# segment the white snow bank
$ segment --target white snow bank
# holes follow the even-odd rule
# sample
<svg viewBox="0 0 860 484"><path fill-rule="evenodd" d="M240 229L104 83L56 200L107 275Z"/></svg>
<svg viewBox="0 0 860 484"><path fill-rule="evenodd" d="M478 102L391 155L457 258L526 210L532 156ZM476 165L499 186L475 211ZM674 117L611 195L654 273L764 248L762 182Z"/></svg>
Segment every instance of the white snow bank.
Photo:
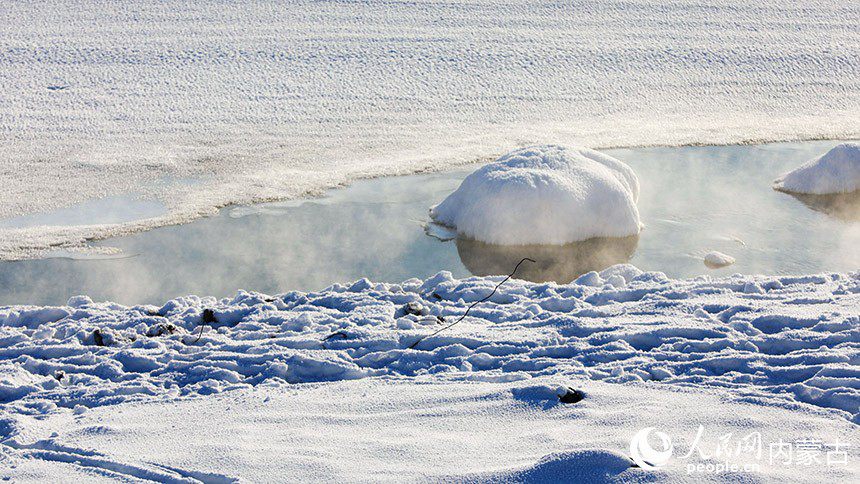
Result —
<svg viewBox="0 0 860 484"><path fill-rule="evenodd" d="M455 228L460 235L489 243L506 245L529 244L562 244L600 237L624 237L638 234L641 227L636 203L639 193L638 179L632 169L617 159L586 148L543 145L515 150L480 168L465 178L460 186L442 202L431 209L430 214L434 221Z"/></svg>
<svg viewBox="0 0 860 484"><path fill-rule="evenodd" d="M735 263L735 258L733 257L718 251L711 251L704 256L704 264L709 268L714 269L726 267Z"/></svg>
<svg viewBox="0 0 860 484"><path fill-rule="evenodd" d="M488 301L478 304L460 324L410 345L463 315L470 304L487 296L501 277L454 279L449 272L392 285L362 280L312 293L292 292L276 296L242 292L232 299L181 297L160 306L121 306L74 296L66 307L0 307L0 458L0 478L46 480L88 469L113 477L174 481L226 482L236 476L259 482L277 470L309 480L348 480L411 476L499 481L569 475L628 480L644 471L620 467L631 437L642 427L654 426L671 433L680 453L688 450L699 424L705 425L709 446L729 432L738 437L758 430L770 442L809 439L847 443L856 450L860 400L860 273L770 277L739 276L680 280L622 265L587 274L566 285L509 280ZM855 452L848 466L822 466L809 480L828 474L833 482L856 482L860 460ZM558 404L558 386L582 389L586 398L575 404ZM776 480L794 476L795 469L763 461L761 472ZM682 461L674 461L650 476L669 478L686 476Z"/></svg>
<svg viewBox="0 0 860 484"><path fill-rule="evenodd" d="M775 181L775 188L784 191L805 194L816 194L820 195L846 193L860 190L860 143L855 142L841 143L824 154L807 162L798 168L784 175Z"/></svg>
<svg viewBox="0 0 860 484"><path fill-rule="evenodd" d="M520 470L504 472L497 475L484 476L478 481L499 482L597 482L601 483L616 482L624 482L641 471L635 471L631 469L632 462L630 457L619 452L597 449L583 449L573 451L554 453L541 458L537 463Z"/></svg>
<svg viewBox="0 0 860 484"><path fill-rule="evenodd" d="M404 379L371 378L355 381L296 385L270 384L199 398L168 398L97 408L77 417L58 411L39 420L27 419L28 436L18 435L0 447L0 476L13 482L66 480L82 471L101 474L125 481L147 478L161 482L267 482L284 480L302 482L696 482L857 482L860 471L857 426L811 408L784 408L752 402L738 392L711 392L658 384L619 385L583 380L576 376L541 377L525 382L499 383L450 381L444 375ZM830 445L839 442L850 452L846 464L819 465L814 472L799 472L807 467L768 461L768 444L802 439ZM665 466L653 471L630 467L630 439L644 427L652 427L671 436L675 451ZM516 395L538 385L551 387L559 382L588 388L587 398L576 404L560 405L549 390L548 400L521 400ZM735 465L760 464L755 472L688 473L687 464L728 462ZM754 432L761 432L763 454L756 460L751 451L714 456L720 445L733 449ZM692 447L700 424L705 429L691 458L682 458ZM698 450L714 457L701 459Z"/></svg>
<svg viewBox="0 0 860 484"><path fill-rule="evenodd" d="M576 375L586 379L625 382L660 381L675 384L740 389L762 401L808 403L857 420L860 390L855 363L860 356L860 273L796 277L734 277L718 279L671 280L661 273L643 272L628 264L584 275L568 285L510 280L488 301L477 305L463 322L410 348L415 341L463 315L469 304L486 296L501 278L491 277L457 280L445 271L424 281L413 279L397 285L362 280L313 293L292 292L277 296L241 292L232 300L183 296L158 307L94 303L74 297L66 308L0 307L0 387L7 411L30 413L32 404L95 407L131 400L161 399L166 395L201 395L254 386L266 381L301 383L389 376L447 375L459 380L512 381L552 374Z"/></svg>
<svg viewBox="0 0 860 484"><path fill-rule="evenodd" d="M20 399L33 392L55 388L59 385L56 379L37 374L32 373L15 364L8 363L0 364L0 402L7 402Z"/></svg>

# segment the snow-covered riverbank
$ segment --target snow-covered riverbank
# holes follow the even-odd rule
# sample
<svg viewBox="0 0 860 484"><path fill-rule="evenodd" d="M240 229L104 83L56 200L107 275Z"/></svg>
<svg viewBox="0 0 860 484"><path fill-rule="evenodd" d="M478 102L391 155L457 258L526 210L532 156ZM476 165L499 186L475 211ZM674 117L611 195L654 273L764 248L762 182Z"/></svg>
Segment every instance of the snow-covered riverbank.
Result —
<svg viewBox="0 0 860 484"><path fill-rule="evenodd" d="M124 2L110 6L92 0L7 3L0 14L0 218L49 210L104 196L133 193L162 199L169 213L141 221L118 224L0 230L0 259L38 256L45 247L190 221L226 204L299 196L364 177L407 173L493 158L517 146L539 143L577 144L592 147L741 143L805 139L850 139L860 137L860 39L857 4L838 1L718 0L707 5L687 0L669 3L647 0L506 3L498 0L426 2Z"/></svg>
<svg viewBox="0 0 860 484"><path fill-rule="evenodd" d="M478 304L460 324L409 346L462 315L470 304L488 295L500 278L453 279L446 273L397 285L360 281L314 293L289 293L277 296L243 293L231 300L191 297L175 299L160 307L128 307L76 297L65 307L0 307L0 398L3 402L1 458L18 466L12 477L48 475L68 467L79 473L101 467L134 476L160 471L158 479L192 477L190 471L261 479L270 471L296 472L309 478L394 477L399 471L413 477L498 477L495 472L533 466L542 455L577 449L596 449L604 453L561 456L532 472L599 461L608 473L618 461L604 452L627 454L625 443L640 427L655 426L674 433L679 447L689 446L699 424L713 432L762 433L768 438L835 440L857 447L860 340L860 276L856 273L782 277L744 276L674 280L619 265L566 286L508 281L489 301ZM853 452L846 466L829 466L820 471L844 481L858 478L859 456ZM655 473L630 468L644 478L685 478L684 461L679 460ZM584 390L586 397L580 404L560 405L554 391L561 384ZM788 467L764 463L759 476L800 478ZM373 440L398 434L403 446ZM264 454L256 454L254 439L268 442ZM423 429L428 432L426 442L408 437ZM338 458L340 444L357 454ZM218 429L214 437L201 438L207 429ZM171 451L181 442L186 451Z"/></svg>

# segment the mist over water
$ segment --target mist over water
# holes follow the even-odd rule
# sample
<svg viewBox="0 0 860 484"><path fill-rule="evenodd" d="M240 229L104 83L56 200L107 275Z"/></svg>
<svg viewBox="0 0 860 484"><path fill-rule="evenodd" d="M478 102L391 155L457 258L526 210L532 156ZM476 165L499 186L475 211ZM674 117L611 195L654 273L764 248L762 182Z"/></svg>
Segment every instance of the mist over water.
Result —
<svg viewBox="0 0 860 484"><path fill-rule="evenodd" d="M615 263L628 261L645 270L660 270L673 277L743 273L783 274L857 270L860 266L860 223L857 216L860 199L848 195L827 199L799 197L772 190L773 179L837 144L831 141L749 146L618 149L605 151L632 166L641 181L639 208L645 227L639 237L553 247L498 248L463 240L444 242L425 235L422 226L429 207L445 198L473 168L451 172L362 181L319 199L223 209L219 216L97 243L100 247L118 247L126 258L80 260L60 258L0 263L0 304L63 304L72 295L87 294L97 300L111 300L126 304L159 303L186 294L232 296L239 288L275 294L292 290L317 290L334 283L366 277L376 281L399 282L411 277L427 277L443 269L459 277L509 272L522 256L540 260L519 277L567 282L581 273ZM714 249L738 259L734 265L718 270L706 269L701 257Z"/></svg>

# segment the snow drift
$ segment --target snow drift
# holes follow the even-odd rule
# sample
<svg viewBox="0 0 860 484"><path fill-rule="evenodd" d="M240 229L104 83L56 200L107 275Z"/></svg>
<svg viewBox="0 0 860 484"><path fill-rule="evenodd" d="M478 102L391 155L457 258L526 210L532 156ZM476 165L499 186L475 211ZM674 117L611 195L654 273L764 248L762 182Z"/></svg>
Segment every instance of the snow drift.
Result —
<svg viewBox="0 0 860 484"><path fill-rule="evenodd" d="M856 452L847 457L849 465L820 465L813 472L775 460L772 464L765 449L757 472L688 473L686 464L710 462L699 458L680 459L691 448L698 424L707 423L707 430L697 447L713 453L721 434L733 432L729 443L736 444L754 429L764 431L765 444L801 438L858 447L857 426L811 408L788 408L662 383L627 385L553 377L501 383L445 380L445 373L422 378L398 379L371 378L316 384L289 385L270 383L202 397L174 397L95 408L74 416L64 408L40 418L24 417L14 427L21 431L0 445L0 480L15 482L102 482L112 479L122 482L216 483L253 482L450 482L466 483L553 482L621 483L640 482L833 482L859 482L860 470ZM645 422L670 434L678 451L666 465L654 471L631 467L626 455L630 439ZM587 383L588 398L574 405L558 403L550 387L546 400L523 400L518 396L540 385L550 386L557 382ZM743 455L731 458L733 465L751 462Z"/></svg>
<svg viewBox="0 0 860 484"><path fill-rule="evenodd" d="M848 193L860 190L860 143L854 142L846 142L838 145L823 155L813 159L778 179L774 183L776 189L794 193L823 195L830 194Z"/></svg>
<svg viewBox="0 0 860 484"><path fill-rule="evenodd" d="M483 167L466 177L458 189L429 211L434 221L455 228L460 235L488 243L506 245L539 244L564 244L599 237L624 237L638 234L641 226L636 202L639 194L639 182L632 169L617 159L586 148L543 145L516 150Z"/></svg>
<svg viewBox="0 0 860 484"><path fill-rule="evenodd" d="M0 399L3 413L32 413L32 409L82 406L91 408L135 400L161 399L168 395L205 395L272 382L305 383L378 377L448 376L459 380L501 382L555 375L619 383L655 381L700 387L740 389L762 401L805 403L828 409L859 423L860 388L856 367L860 329L860 273L789 277L736 276L716 279L673 280L658 272L643 272L630 265L620 265L586 274L567 285L509 280L487 301L477 305L461 323L410 348L415 341L460 318L472 303L488 296L501 277L474 277L457 281L446 271L425 280L411 279L399 284L373 283L365 279L311 293L291 292L276 296L242 292L232 299L190 296L174 299L161 306L125 306L76 297L62 307L0 306Z"/></svg>
<svg viewBox="0 0 860 484"><path fill-rule="evenodd" d="M456 326L431 336L492 292L501 277L453 278L449 272L392 285L364 280L311 293L291 292L275 296L244 292L231 299L185 296L158 306L124 306L75 296L62 307L0 306L0 480L49 482L89 472L126 480L230 482L234 476L256 483L278 474L304 481L427 480L499 482L558 479L629 482L645 475L666 480L683 480L685 460L675 459L657 472L627 467L629 438L646 424L670 432L684 455L699 424L707 425L707 444L716 446L720 434L762 432L767 441L811 439L857 447L860 397L857 364L860 353L860 273L770 277L742 276L680 280L622 265L584 275L567 285L509 280ZM807 481L858 482L857 453L847 466L821 466ZM769 462L762 461L763 480L797 480L797 468ZM575 404L559 403L557 389L561 384L582 390L586 398Z"/></svg>

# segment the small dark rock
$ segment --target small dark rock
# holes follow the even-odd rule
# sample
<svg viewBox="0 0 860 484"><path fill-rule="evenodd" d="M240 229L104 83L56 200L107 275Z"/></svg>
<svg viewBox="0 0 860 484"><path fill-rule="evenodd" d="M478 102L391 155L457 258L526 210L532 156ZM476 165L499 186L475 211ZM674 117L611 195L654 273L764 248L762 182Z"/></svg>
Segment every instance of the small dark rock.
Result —
<svg viewBox="0 0 860 484"><path fill-rule="evenodd" d="M417 302L413 301L406 304L403 309L404 314L408 315L425 316L429 314L429 309Z"/></svg>
<svg viewBox="0 0 860 484"><path fill-rule="evenodd" d="M160 323L148 329L146 336L151 337L155 337L160 336L166 334L173 334L177 330L176 326L171 323Z"/></svg>
<svg viewBox="0 0 860 484"><path fill-rule="evenodd" d="M208 324L217 323L217 319L213 310L211 309L204 309L202 316L202 324Z"/></svg>
<svg viewBox="0 0 860 484"><path fill-rule="evenodd" d="M434 292L431 296L436 299L438 300L442 300L443 298L438 293Z"/></svg>
<svg viewBox="0 0 860 484"><path fill-rule="evenodd" d="M585 396L584 393L579 390L568 387L567 392L560 396L559 397L559 401L562 403L569 404L576 403L584 399Z"/></svg>
<svg viewBox="0 0 860 484"><path fill-rule="evenodd" d="M98 329L97 329L93 331L93 335L94 343L98 346L105 346L103 337L100 330Z"/></svg>
<svg viewBox="0 0 860 484"><path fill-rule="evenodd" d="M54 378L58 381L62 381L65 376L65 375L64 371L60 370L54 374Z"/></svg>

